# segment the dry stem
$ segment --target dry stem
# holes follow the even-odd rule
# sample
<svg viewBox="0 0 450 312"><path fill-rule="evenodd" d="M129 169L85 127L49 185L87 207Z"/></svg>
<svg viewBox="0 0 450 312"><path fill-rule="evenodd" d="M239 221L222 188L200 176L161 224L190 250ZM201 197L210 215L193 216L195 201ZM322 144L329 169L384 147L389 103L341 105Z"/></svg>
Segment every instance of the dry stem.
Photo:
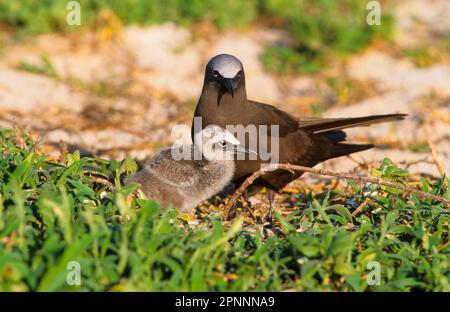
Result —
<svg viewBox="0 0 450 312"><path fill-rule="evenodd" d="M409 193L413 193L422 198L426 198L427 197L450 206L450 200L439 196L424 192L415 188L376 178L356 175L348 173L336 172L327 170L308 167L298 165L284 164L271 164L269 166L254 173L245 180L232 196L225 207L224 214L224 218L228 220L230 211L233 207L238 199L243 193L245 189L257 179L265 174L270 170L281 169L289 171L306 172L323 176L328 176L363 182L368 183L372 183L398 189Z"/></svg>

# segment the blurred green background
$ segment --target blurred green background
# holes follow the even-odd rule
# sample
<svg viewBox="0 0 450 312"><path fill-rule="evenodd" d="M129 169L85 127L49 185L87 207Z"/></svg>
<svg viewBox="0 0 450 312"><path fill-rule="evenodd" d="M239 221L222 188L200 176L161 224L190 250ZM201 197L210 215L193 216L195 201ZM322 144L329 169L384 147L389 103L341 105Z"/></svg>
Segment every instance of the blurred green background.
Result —
<svg viewBox="0 0 450 312"><path fill-rule="evenodd" d="M246 1L222 0L203 1L199 0L125 0L121 1L95 0L79 0L82 9L81 24L86 27L95 24L101 13L106 11L114 13L125 25L132 24L144 25L172 21L185 26L195 26L196 23L207 22L221 30L228 28L242 29L256 24L286 30L292 35L293 41L289 46L280 45L268 47L262 56L267 69L283 74L292 74L298 72L314 72L320 69L329 61L331 56L346 54L355 52L366 46L375 38L390 39L394 20L390 13L388 0L383 2L383 24L373 27L366 23L367 1L361 0L318 0L314 1L304 0L250 0ZM69 32L75 29L66 24L67 6L68 0L1 0L0 5L0 24L11 30L18 36L51 32Z"/></svg>

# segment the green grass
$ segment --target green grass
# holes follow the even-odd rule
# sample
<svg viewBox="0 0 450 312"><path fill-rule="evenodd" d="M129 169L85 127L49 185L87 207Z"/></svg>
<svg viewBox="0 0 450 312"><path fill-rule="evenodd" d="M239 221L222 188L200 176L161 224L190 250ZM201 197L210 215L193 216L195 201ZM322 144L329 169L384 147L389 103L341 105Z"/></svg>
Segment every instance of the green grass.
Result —
<svg viewBox="0 0 450 312"><path fill-rule="evenodd" d="M289 30L296 42L290 46L276 46L268 47L263 55L263 60L268 68L282 74L291 74L299 72L309 73L318 71L336 57L356 52L367 46L375 38L390 40L393 28L394 21L388 6L384 5L382 10L381 25L367 25L366 18L368 12L366 8L367 1L355 0L319 0L315 1L303 0L294 1L288 0L264 0L264 11L268 16L281 18L284 22L284 29Z"/></svg>
<svg viewBox="0 0 450 312"><path fill-rule="evenodd" d="M123 0L119 1L99 0L81 0L81 21L82 27L99 24L101 13L106 11L115 14L125 25L132 24L145 25L170 21L187 26L204 21L208 21L220 29L231 28L241 28L252 23L258 22L266 27L279 28L287 31L295 42L291 46L278 45L267 47L263 54L262 59L269 70L283 74L307 73L316 72L338 57L361 50L377 37L389 41L392 32L393 20L388 4L383 3L381 26L371 26L366 23L367 11L366 7L367 1L359 0L249 0L245 1L219 0L204 1L200 0ZM79 30L80 27L66 25L66 0L17 0L13 1L0 1L0 25L4 25L13 30L17 35L26 34L36 34L48 32L67 32Z"/></svg>
<svg viewBox="0 0 450 312"><path fill-rule="evenodd" d="M430 153L431 151L428 143L426 142L416 142L408 144L407 148L411 151L419 153Z"/></svg>
<svg viewBox="0 0 450 312"><path fill-rule="evenodd" d="M40 57L42 64L41 66L37 66L29 63L25 61L21 61L18 67L21 70L29 72L35 74L44 75L50 77L54 79L59 79L57 72L54 67L51 61L47 55L41 55Z"/></svg>
<svg viewBox="0 0 450 312"><path fill-rule="evenodd" d="M135 24L144 25L172 21L185 25L194 23L207 19L220 28L245 25L255 18L258 7L258 0L239 1L225 0L213 0L209 1L197 0L122 0L118 1L100 0L79 0L81 7L81 26L88 26L99 19L99 14L103 11L110 11L117 15L124 24ZM14 1L0 1L0 23L8 26L20 33L31 34L76 30L80 28L66 25L66 18L68 11L66 7L68 1L64 0L16 0Z"/></svg>
<svg viewBox="0 0 450 312"><path fill-rule="evenodd" d="M299 195L299 201L306 206L286 216L275 215L284 234L265 238L251 225L243 225L240 219L227 223L220 221L221 213L212 214L193 228L189 228L174 209L162 209L155 201L129 198L138 185L120 186L120 179L128 172L136 170L135 162L128 160L123 162L107 161L95 158L80 158L78 153L68 154L64 162L51 162L47 156L38 153L36 144L26 135L9 130L0 130L0 290L77 291L85 290L102 291L140 290L147 291L215 291L282 290L286 289L332 291L450 291L449 247L443 248L448 239L449 216L444 204L412 196L409 200L401 192L372 185L370 190L351 182L352 190L348 195L338 191ZM386 159L373 175L401 183L409 174ZM66 282L66 264L71 261L79 261L81 268L81 286L69 286ZM378 261L381 266L381 285L368 287L366 277L370 271L366 268L368 261ZM423 179L423 190L449 198L450 194L443 181L431 183ZM350 214L366 196L370 198L370 205L355 217ZM115 185L113 191L105 180Z"/></svg>
<svg viewBox="0 0 450 312"><path fill-rule="evenodd" d="M403 51L404 55L412 60L417 67L429 67L442 62L445 58L447 54L448 49L444 46L440 47L428 46L424 45L418 47L412 48L408 48Z"/></svg>

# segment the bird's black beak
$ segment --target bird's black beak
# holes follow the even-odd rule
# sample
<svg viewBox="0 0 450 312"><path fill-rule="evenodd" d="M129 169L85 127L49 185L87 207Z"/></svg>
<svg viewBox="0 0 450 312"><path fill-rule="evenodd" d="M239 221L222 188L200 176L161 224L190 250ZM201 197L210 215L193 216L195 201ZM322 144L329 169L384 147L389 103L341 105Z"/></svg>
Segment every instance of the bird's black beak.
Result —
<svg viewBox="0 0 450 312"><path fill-rule="evenodd" d="M241 144L237 145L234 145L232 148L233 153L236 154L252 154L257 155L259 154L255 151Z"/></svg>
<svg viewBox="0 0 450 312"><path fill-rule="evenodd" d="M234 97L234 82L232 78L223 78L222 82L223 86L228 93L231 94L232 97Z"/></svg>

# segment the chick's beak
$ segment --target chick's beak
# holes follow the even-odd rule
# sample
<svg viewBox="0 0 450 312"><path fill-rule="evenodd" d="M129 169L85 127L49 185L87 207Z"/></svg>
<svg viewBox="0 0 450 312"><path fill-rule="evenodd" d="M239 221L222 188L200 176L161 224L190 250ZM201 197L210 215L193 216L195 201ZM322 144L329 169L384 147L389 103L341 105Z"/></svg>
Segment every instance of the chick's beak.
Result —
<svg viewBox="0 0 450 312"><path fill-rule="evenodd" d="M237 145L233 146L233 150L235 154L252 154L257 155L257 152L254 151L250 149L245 146L240 144L241 145Z"/></svg>

